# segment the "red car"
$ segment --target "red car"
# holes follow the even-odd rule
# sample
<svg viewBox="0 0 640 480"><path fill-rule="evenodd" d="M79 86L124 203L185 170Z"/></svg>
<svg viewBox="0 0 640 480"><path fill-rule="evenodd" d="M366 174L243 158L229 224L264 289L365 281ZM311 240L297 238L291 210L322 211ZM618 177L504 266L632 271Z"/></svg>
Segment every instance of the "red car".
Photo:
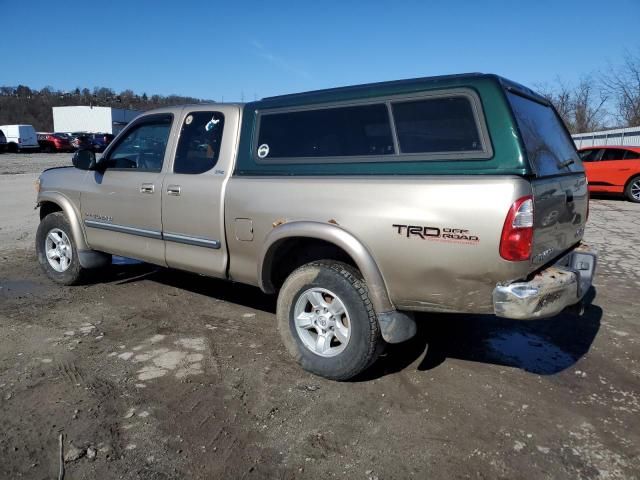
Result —
<svg viewBox="0 0 640 480"><path fill-rule="evenodd" d="M580 149L579 153L584 165L588 179L590 192L624 194L627 199L632 202L640 203L640 147L620 146L596 146Z"/></svg>
<svg viewBox="0 0 640 480"><path fill-rule="evenodd" d="M37 138L41 151L46 152L70 152L74 150L67 136L62 133L38 133Z"/></svg>

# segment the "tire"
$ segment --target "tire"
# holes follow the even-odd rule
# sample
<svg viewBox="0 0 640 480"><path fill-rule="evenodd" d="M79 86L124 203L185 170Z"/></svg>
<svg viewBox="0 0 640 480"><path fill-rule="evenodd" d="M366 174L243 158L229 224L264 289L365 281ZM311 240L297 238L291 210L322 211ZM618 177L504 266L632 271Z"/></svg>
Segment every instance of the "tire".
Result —
<svg viewBox="0 0 640 480"><path fill-rule="evenodd" d="M80 283L86 278L89 270L81 267L78 256L78 252L68 220L62 212L54 212L42 219L38 227L36 235L36 250L39 262L46 275L55 282L64 285L72 285ZM47 251L53 251L52 258L48 258Z"/></svg>
<svg viewBox="0 0 640 480"><path fill-rule="evenodd" d="M630 179L625 188L625 195L628 200L635 203L640 203L640 176L637 176Z"/></svg>
<svg viewBox="0 0 640 480"><path fill-rule="evenodd" d="M16 153L18 152L18 148L16 144L14 143L9 143L7 149L8 152L11 153Z"/></svg>
<svg viewBox="0 0 640 480"><path fill-rule="evenodd" d="M353 378L374 363L382 349L383 343L376 315L368 295L368 289L358 270L346 264L327 259L306 264L292 272L285 281L278 295L277 308L278 329L284 344L289 352L305 371L330 379L342 381Z"/></svg>

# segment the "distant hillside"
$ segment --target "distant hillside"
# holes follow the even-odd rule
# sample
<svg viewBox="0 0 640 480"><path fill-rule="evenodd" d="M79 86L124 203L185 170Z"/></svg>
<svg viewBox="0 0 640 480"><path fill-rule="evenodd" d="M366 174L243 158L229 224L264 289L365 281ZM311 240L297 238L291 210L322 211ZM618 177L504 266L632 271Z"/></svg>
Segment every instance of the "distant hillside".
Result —
<svg viewBox="0 0 640 480"><path fill-rule="evenodd" d="M0 124L32 124L37 131L53 131L52 107L57 106L90 105L129 109L142 111L164 106L188 103L207 103L212 101L175 95L166 96L158 95L149 96L145 93L139 95L130 90L124 90L118 94L108 88L96 87L91 90L87 88L78 88L69 92L62 91L47 87L40 90L31 89L22 85L15 87L4 86L0 87Z"/></svg>

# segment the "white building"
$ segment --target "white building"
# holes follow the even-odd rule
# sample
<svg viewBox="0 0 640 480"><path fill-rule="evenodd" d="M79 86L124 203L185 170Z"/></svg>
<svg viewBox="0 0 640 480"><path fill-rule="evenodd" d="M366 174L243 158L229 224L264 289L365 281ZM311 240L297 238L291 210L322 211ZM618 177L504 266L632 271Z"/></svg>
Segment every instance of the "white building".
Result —
<svg viewBox="0 0 640 480"><path fill-rule="evenodd" d="M54 131L59 132L77 132L100 133L108 133L117 134L124 126L142 112L138 111L94 106L66 106L64 107L52 107L53 115Z"/></svg>
<svg viewBox="0 0 640 480"><path fill-rule="evenodd" d="M619 145L640 146L640 127L630 127L626 128L608 130L571 135L577 148L582 148L594 146Z"/></svg>

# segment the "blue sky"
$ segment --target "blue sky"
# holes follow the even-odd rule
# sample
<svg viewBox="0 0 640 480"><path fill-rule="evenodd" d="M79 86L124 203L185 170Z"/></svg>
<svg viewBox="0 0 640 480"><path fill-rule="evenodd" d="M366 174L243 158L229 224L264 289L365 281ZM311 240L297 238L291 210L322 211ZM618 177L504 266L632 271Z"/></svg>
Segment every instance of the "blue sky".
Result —
<svg viewBox="0 0 640 480"><path fill-rule="evenodd" d="M530 86L553 81L557 76L570 83L585 74L606 70L609 63L619 64L625 51L640 52L640 0L580 1L567 0L507 1L490 0L426 1L268 1L114 1L102 2L28 2L30 12L3 24L0 36L5 47L0 72L0 85L24 84L38 89L47 85L62 89L103 86L119 91L128 87L138 93L188 95L207 99L231 101L321 88L412 77L476 71L498 73ZM6 12L9 0L0 0L0 9Z"/></svg>

